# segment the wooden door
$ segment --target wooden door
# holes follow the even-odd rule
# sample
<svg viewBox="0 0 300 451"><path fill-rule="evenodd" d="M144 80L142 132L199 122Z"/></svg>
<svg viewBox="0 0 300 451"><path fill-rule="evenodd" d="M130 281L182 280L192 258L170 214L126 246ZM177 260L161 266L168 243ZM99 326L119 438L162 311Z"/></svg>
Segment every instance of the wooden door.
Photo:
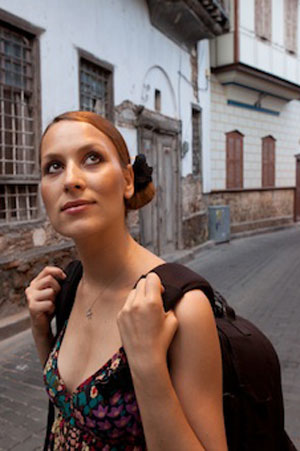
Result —
<svg viewBox="0 0 300 451"><path fill-rule="evenodd" d="M156 194L153 200L140 210L141 236L143 245L158 255L162 255L173 252L177 247L178 225L178 206L177 202L178 178L178 143L178 139L177 135L169 135L150 130L143 128L140 132L140 152L145 154L149 163L153 168L152 178L156 189Z"/></svg>
<svg viewBox="0 0 300 451"><path fill-rule="evenodd" d="M140 130L139 149L139 153L145 154L149 165L153 167L152 177L154 185L156 189L156 194L151 202L145 206L139 211L140 215L141 241L143 246L155 253L158 253L158 248L157 244L158 240L158 226L157 228L158 220L158 189L157 152L155 147L156 145L154 138L155 136L152 131L144 128Z"/></svg>
<svg viewBox="0 0 300 451"><path fill-rule="evenodd" d="M296 181L295 200L295 219L296 221L300 221L300 154L298 155L296 155Z"/></svg>
<svg viewBox="0 0 300 451"><path fill-rule="evenodd" d="M158 248L159 254L167 254L173 252L176 248L177 228L178 224L177 209L177 200L176 196L177 188L177 177L178 173L176 161L177 161L176 148L176 137L168 135L156 134L158 170Z"/></svg>

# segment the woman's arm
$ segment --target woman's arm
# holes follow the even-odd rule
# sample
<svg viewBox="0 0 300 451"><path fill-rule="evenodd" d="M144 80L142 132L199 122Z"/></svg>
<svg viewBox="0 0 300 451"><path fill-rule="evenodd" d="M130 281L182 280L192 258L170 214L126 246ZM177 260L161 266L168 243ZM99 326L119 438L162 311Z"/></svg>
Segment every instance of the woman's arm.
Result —
<svg viewBox="0 0 300 451"><path fill-rule="evenodd" d="M44 368L46 361L53 346L54 342L54 338L53 333L49 330L49 334L44 336L37 333L33 327L32 328L32 333L35 343L40 361L43 367Z"/></svg>
<svg viewBox="0 0 300 451"><path fill-rule="evenodd" d="M170 366L170 374L167 367L166 357L159 349L165 348L168 340L165 338L172 335L172 326L162 322L162 333L158 327L155 339L155 333L150 340L150 329L154 329L151 323L155 315L153 311L156 307L158 317L158 303L153 302L155 281L153 277L147 287L153 290L151 296L145 294L143 302L140 288L140 307L138 303L138 295L129 302L128 310L134 311L135 321L131 321L132 335L141 344L135 346L134 351L130 352L134 347L131 340L127 340L129 353L128 357L136 396L141 416L148 451L187 451L213 450L223 451L227 450L224 426L222 399L222 376L221 355L214 317L209 302L201 290L188 291L178 303L175 310L179 328L169 348ZM151 297L152 314L147 312L147 321L142 324L141 315L139 322L137 312L148 304Z"/></svg>
<svg viewBox="0 0 300 451"><path fill-rule="evenodd" d="M53 266L46 266L30 283L28 287L25 290L25 294L29 310L32 333L41 363L43 367L50 351L54 343L54 339L51 326L51 321L55 313L55 308L56 296L61 288L56 278L63 279L67 277L63 270L61 268Z"/></svg>

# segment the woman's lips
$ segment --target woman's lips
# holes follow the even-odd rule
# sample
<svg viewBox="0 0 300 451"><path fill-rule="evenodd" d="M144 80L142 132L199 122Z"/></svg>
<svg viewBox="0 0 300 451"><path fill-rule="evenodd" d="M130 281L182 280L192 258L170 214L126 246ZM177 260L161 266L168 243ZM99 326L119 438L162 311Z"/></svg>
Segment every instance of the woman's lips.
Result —
<svg viewBox="0 0 300 451"><path fill-rule="evenodd" d="M80 205L67 208L62 211L62 212L70 214L75 214L79 213L87 208L93 204L94 203L85 203Z"/></svg>

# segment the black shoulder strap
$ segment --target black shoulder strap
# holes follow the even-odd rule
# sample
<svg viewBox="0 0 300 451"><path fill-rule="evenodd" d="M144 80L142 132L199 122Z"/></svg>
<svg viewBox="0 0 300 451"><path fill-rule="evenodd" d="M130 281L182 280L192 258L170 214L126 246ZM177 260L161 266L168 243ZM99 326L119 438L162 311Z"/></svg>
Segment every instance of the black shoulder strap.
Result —
<svg viewBox="0 0 300 451"><path fill-rule="evenodd" d="M206 295L210 302L213 309L214 309L214 291L208 281L198 274L189 268L179 263L164 263L149 271L147 274L141 276L136 283L135 286L141 278L146 276L149 272L155 272L160 278L165 290L162 295L165 312L173 308L178 300L182 298L185 293L194 289L200 289Z"/></svg>
<svg viewBox="0 0 300 451"><path fill-rule="evenodd" d="M57 335L63 326L65 320L69 317L72 307L77 287L78 284L82 275L82 265L80 260L73 260L68 264L64 270L67 276L65 279L59 279L61 289L56 299L56 323Z"/></svg>

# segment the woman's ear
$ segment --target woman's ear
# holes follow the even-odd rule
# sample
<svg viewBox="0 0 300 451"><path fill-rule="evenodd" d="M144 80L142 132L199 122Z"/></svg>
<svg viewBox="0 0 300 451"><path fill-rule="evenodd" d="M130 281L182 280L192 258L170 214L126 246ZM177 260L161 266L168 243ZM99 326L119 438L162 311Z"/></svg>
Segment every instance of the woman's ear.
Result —
<svg viewBox="0 0 300 451"><path fill-rule="evenodd" d="M126 199L130 199L134 194L134 173L132 165L130 163L128 164L127 164L126 168L123 168L124 179L125 183L124 190L124 196Z"/></svg>

